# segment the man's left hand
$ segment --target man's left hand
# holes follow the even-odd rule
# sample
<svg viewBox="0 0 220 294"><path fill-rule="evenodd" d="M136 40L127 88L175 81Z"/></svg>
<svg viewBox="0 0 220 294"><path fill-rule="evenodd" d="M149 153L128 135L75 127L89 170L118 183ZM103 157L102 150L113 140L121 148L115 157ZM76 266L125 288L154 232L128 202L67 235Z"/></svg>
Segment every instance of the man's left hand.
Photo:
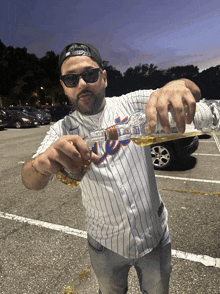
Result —
<svg viewBox="0 0 220 294"><path fill-rule="evenodd" d="M185 79L181 79L170 82L163 87L159 89L152 93L148 102L146 106L146 114L148 121L147 126L149 130L149 134L152 133L156 125L157 120L158 118L163 129L166 133L170 132L170 127L168 117L168 110L172 108L172 112L179 133L184 133L186 123L191 123L194 117L196 108L196 101L199 101L201 97L200 89L192 81ZM186 116L185 114L184 103L188 108Z"/></svg>

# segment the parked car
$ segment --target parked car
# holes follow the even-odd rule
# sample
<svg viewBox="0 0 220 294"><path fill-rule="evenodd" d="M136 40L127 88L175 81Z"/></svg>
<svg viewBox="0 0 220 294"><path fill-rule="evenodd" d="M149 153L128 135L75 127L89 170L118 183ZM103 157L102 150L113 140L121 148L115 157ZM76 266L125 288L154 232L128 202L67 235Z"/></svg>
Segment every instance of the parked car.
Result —
<svg viewBox="0 0 220 294"><path fill-rule="evenodd" d="M50 124L51 120L51 116L50 113L43 111L31 106L24 106L24 109L31 115L37 116L39 120L40 124Z"/></svg>
<svg viewBox="0 0 220 294"><path fill-rule="evenodd" d="M49 111L50 115L51 113L52 121L57 121L63 118L67 115L68 115L74 111L74 108L70 106L66 105L59 105L57 106L48 107L44 110Z"/></svg>
<svg viewBox="0 0 220 294"><path fill-rule="evenodd" d="M8 120L7 115L5 111L2 109L0 109L0 130L3 130L6 126L7 128Z"/></svg>
<svg viewBox="0 0 220 294"><path fill-rule="evenodd" d="M18 110L5 110L6 113L8 118L8 127L14 127L18 129L22 127L34 127L38 126L38 121L36 117L32 116L29 115L24 112L22 112Z"/></svg>
<svg viewBox="0 0 220 294"><path fill-rule="evenodd" d="M30 106L11 106L6 109L11 110L18 110L23 112L29 115L34 116L37 118L39 124L50 124L51 120L51 114L44 111L42 111L34 107Z"/></svg>
<svg viewBox="0 0 220 294"><path fill-rule="evenodd" d="M173 165L174 162L178 160L178 158L182 157L186 157L189 156L197 150L199 144L199 140L198 136L192 136L194 137L190 137L178 139L161 143L156 143L152 145L151 146L151 153L154 169L159 170L165 170L169 167Z"/></svg>

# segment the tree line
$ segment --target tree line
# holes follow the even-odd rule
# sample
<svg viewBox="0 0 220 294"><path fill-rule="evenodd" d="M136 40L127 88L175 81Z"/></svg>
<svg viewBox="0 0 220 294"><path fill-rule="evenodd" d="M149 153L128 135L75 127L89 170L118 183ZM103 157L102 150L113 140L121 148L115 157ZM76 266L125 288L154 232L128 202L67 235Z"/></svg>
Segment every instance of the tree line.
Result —
<svg viewBox="0 0 220 294"><path fill-rule="evenodd" d="M0 39L0 103L5 107L11 105L25 104L32 105L40 104L41 105L56 103L62 104L68 103L68 99L64 94L59 81L60 74L58 66L58 55L53 51L49 51L40 59L34 54L27 53L27 48L15 48L12 46L5 46ZM153 64L146 64L148 63L139 64L133 68L129 67L123 74L109 63L108 61L104 61L104 67L107 71L108 81L108 86L106 89L106 97L117 96L141 89L156 89L161 87L170 81L182 78L187 78L195 82L200 88L202 93L202 97L208 99L220 99L220 64L200 72L198 67L193 65L181 66L172 67L166 70L161 70Z"/></svg>

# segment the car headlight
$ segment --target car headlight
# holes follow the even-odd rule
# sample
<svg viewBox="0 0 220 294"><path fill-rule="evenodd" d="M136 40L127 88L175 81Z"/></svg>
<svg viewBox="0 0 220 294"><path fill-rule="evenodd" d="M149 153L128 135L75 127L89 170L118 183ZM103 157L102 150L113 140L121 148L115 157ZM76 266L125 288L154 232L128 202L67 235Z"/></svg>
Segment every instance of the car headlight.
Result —
<svg viewBox="0 0 220 294"><path fill-rule="evenodd" d="M22 118L23 121L30 122L30 120L26 118Z"/></svg>

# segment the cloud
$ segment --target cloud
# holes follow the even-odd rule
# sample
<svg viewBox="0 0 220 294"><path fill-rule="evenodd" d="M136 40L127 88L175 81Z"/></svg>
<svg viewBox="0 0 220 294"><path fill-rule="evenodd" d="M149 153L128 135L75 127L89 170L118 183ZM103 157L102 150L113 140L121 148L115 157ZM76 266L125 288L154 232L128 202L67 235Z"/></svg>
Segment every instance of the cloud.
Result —
<svg viewBox="0 0 220 294"><path fill-rule="evenodd" d="M112 65L122 72L126 71L129 67L134 67L139 64L146 64L146 63L150 64L154 57L154 55L152 54L147 54L145 53L132 50L126 53L120 52L113 52L109 53L109 58L108 60L110 63Z"/></svg>
<svg viewBox="0 0 220 294"><path fill-rule="evenodd" d="M165 59L155 63L158 67L160 69L166 69L170 67L176 66L193 65L198 66L200 71L201 71L208 68L212 66L216 66L220 64L220 48L204 51L202 49L200 53L180 55L181 54L173 54L172 58L163 58Z"/></svg>
<svg viewBox="0 0 220 294"><path fill-rule="evenodd" d="M36 54L37 57L43 57L47 51L51 51L51 46L53 45L54 41L54 37L50 37L46 39L45 40L32 43L30 45L26 46L29 53L33 53Z"/></svg>
<svg viewBox="0 0 220 294"><path fill-rule="evenodd" d="M111 60L110 64L114 66L128 66L129 64L129 59L127 55L125 54L127 53L121 52L111 51L111 53L110 51L108 55L109 57L110 62Z"/></svg>

